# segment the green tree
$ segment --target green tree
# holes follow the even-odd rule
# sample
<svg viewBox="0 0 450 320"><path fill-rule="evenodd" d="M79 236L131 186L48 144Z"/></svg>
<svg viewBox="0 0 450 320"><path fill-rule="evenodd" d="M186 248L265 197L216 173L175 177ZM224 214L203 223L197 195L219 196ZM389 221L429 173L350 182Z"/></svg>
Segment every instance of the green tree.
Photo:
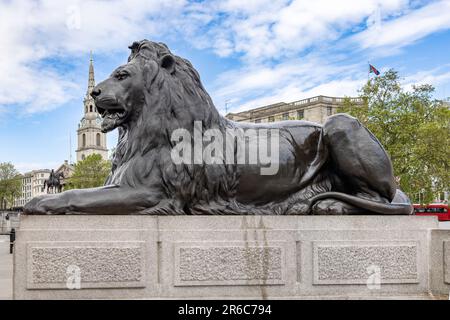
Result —
<svg viewBox="0 0 450 320"><path fill-rule="evenodd" d="M12 163L4 162L0 164L0 209L7 209L9 205L13 207L14 199L20 196L22 187L22 177L18 171L17 171Z"/></svg>
<svg viewBox="0 0 450 320"><path fill-rule="evenodd" d="M93 154L88 156L84 160L80 161L75 165L75 169L73 174L68 180L66 186L66 190L71 189L80 189L98 187L104 185L105 182L111 170L111 162L108 160L103 160L100 154Z"/></svg>
<svg viewBox="0 0 450 320"><path fill-rule="evenodd" d="M380 76L369 80L360 91L360 96L363 100L363 105L358 105L346 98L339 111L349 113L357 118L374 133L389 154L393 164L395 176L399 178L400 188L406 192L413 201L425 203L431 202L437 192L448 190L450 175L450 109L448 105L432 98L434 88L428 84L412 86L412 90L404 90L400 83L398 73L392 69Z"/></svg>

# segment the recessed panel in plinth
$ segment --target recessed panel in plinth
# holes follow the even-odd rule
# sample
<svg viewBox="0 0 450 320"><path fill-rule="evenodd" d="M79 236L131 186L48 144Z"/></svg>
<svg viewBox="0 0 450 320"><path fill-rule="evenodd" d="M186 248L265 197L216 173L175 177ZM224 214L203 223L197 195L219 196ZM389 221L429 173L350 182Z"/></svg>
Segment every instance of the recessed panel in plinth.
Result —
<svg viewBox="0 0 450 320"><path fill-rule="evenodd" d="M450 284L450 241L444 241L444 281L446 284Z"/></svg>
<svg viewBox="0 0 450 320"><path fill-rule="evenodd" d="M263 245L244 242L242 241L233 241L231 242L218 242L204 243L200 242L190 243L174 243L175 257L175 286L196 286L219 285L285 285L285 242L279 241L274 241Z"/></svg>
<svg viewBox="0 0 450 320"><path fill-rule="evenodd" d="M143 241L123 242L48 242L27 242L27 289L77 289L77 282L79 278L79 288L140 288L145 287L145 253Z"/></svg>
<svg viewBox="0 0 450 320"><path fill-rule="evenodd" d="M418 256L418 249L419 243L415 241L403 241L399 240L386 242L382 241L314 241L313 246L314 272L314 284L318 285L325 284L373 284L379 279L379 284L388 283L392 284L411 283L419 283Z"/></svg>

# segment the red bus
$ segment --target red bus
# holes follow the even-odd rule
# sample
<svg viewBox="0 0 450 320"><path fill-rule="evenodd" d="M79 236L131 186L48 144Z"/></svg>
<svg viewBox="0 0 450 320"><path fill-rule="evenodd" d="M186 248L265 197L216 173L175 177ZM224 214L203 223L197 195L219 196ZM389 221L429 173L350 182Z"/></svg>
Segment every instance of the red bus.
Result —
<svg viewBox="0 0 450 320"><path fill-rule="evenodd" d="M434 204L430 204L423 206L416 204L413 205L415 215L428 216L437 216L439 221L450 221L450 215L449 208L448 204L442 203L432 203Z"/></svg>

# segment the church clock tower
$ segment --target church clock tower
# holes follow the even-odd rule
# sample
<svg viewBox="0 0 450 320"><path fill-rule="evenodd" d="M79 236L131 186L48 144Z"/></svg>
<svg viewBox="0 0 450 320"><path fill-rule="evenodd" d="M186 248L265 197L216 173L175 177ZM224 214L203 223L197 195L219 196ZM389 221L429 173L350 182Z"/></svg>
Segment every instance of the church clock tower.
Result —
<svg viewBox="0 0 450 320"><path fill-rule="evenodd" d="M106 133L101 132L101 123L102 121L100 115L97 111L94 101L90 94L95 86L93 61L91 52L89 71L88 87L86 95L83 101L84 107L84 115L79 123L77 132L78 138L78 147L76 151L77 161L84 160L89 155L96 153L101 155L104 160L108 160L108 152L106 138Z"/></svg>

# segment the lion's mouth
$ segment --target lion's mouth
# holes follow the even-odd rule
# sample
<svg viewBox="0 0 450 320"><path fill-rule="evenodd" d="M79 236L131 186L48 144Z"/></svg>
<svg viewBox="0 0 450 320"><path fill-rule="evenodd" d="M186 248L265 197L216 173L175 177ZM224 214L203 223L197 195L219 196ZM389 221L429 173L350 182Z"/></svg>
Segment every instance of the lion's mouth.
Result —
<svg viewBox="0 0 450 320"><path fill-rule="evenodd" d="M127 111L126 110L122 108L112 109L107 109L97 108L102 118L107 118L114 119L118 120L125 117L127 113Z"/></svg>
<svg viewBox="0 0 450 320"><path fill-rule="evenodd" d="M114 104L105 108L97 105L97 109L103 119L102 124L102 131L107 132L112 130L119 126L126 120L128 113L126 109L117 104Z"/></svg>

